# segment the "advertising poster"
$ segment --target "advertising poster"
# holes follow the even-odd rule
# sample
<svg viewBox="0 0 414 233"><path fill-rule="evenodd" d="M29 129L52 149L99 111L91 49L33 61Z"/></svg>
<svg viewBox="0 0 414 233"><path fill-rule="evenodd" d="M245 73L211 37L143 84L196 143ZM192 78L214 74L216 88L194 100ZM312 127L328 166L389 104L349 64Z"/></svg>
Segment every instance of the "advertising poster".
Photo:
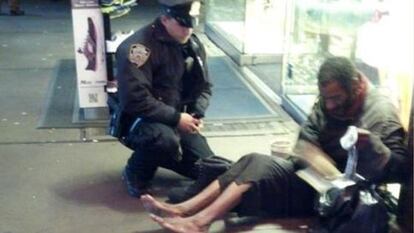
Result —
<svg viewBox="0 0 414 233"><path fill-rule="evenodd" d="M99 6L98 0L72 0L72 16L74 36L74 43L77 77L77 82L79 97L79 108L102 107L106 106L107 95L105 91L105 86L107 82L107 76L105 54L105 43L103 27L103 18Z"/></svg>

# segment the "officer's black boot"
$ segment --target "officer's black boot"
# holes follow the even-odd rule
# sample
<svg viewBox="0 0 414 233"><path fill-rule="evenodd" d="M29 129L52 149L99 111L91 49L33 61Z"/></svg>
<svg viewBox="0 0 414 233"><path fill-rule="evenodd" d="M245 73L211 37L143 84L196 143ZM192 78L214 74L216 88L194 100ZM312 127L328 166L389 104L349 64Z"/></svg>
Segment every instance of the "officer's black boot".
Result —
<svg viewBox="0 0 414 233"><path fill-rule="evenodd" d="M199 170L199 176L195 182L190 185L186 187L178 188L174 188L168 193L169 203L179 203L189 199L194 196L200 192L213 181L219 176L229 169L232 163L231 161L227 160L217 160L209 158L200 160ZM217 156L211 157L213 158Z"/></svg>
<svg viewBox="0 0 414 233"><path fill-rule="evenodd" d="M127 190L130 196L139 198L142 194L144 194L148 193L149 183L150 182L147 182L141 181L135 173L129 169L128 164L123 171L122 175L122 179L123 179L127 188Z"/></svg>
<svg viewBox="0 0 414 233"><path fill-rule="evenodd" d="M124 170L122 175L126 185L128 193L133 197L139 197L143 194L148 193L149 184L151 179L153 178L155 173L158 166L156 161L154 160L154 156L150 156L153 154L147 154L141 151L135 151L128 160L127 164Z"/></svg>
<svg viewBox="0 0 414 233"><path fill-rule="evenodd" d="M25 14L26 13L22 10L10 10L10 15L15 16L21 16Z"/></svg>

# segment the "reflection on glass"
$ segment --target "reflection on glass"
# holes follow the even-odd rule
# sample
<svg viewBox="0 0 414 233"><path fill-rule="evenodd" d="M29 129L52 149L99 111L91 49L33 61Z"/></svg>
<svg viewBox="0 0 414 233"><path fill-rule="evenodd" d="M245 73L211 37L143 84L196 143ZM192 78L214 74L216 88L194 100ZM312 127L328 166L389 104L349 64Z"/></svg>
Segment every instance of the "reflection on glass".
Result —
<svg viewBox="0 0 414 233"><path fill-rule="evenodd" d="M231 44L240 51L243 51L244 26L245 16L245 10L246 0L209 0L208 3L208 9L207 16L206 20L208 25L228 40L230 44Z"/></svg>
<svg viewBox="0 0 414 233"><path fill-rule="evenodd" d="M246 21L245 53L250 54L283 54L286 11L286 0L247 0L246 9Z"/></svg>
<svg viewBox="0 0 414 233"><path fill-rule="evenodd" d="M295 6L294 25L291 41L291 45L289 49L287 78L285 82L285 91L290 94L311 94L316 93L316 73L318 68L325 58L330 55L338 55L350 57L354 57L355 51L357 29L362 25L370 20L374 12L372 5L365 4L361 4L356 1L314 1L298 0Z"/></svg>
<svg viewBox="0 0 414 233"><path fill-rule="evenodd" d="M286 0L210 0L208 4L207 24L224 37L231 44L238 49L240 53L249 54L273 54L277 53L282 54L283 48L286 12Z"/></svg>

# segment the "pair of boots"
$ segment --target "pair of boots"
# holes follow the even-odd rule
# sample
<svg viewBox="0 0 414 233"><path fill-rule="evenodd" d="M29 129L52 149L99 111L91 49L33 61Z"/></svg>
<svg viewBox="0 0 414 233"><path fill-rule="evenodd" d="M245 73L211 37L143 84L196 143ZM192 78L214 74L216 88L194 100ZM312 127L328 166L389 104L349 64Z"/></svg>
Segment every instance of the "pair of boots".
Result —
<svg viewBox="0 0 414 233"><path fill-rule="evenodd" d="M10 0L6 1L0 0L0 12L1 10L1 6L3 2L7 2L10 8L10 15L13 16L20 16L25 14L25 12L24 11L20 9L19 5L20 5L18 0Z"/></svg>
<svg viewBox="0 0 414 233"><path fill-rule="evenodd" d="M199 193L219 176L228 170L234 162L218 156L212 156L212 157L201 159L197 161L199 169L199 175L197 179L193 183L186 187L181 187L173 188L168 194L168 198L169 198L167 202L172 203L179 203L189 199Z"/></svg>
<svg viewBox="0 0 414 233"><path fill-rule="evenodd" d="M15 16L20 16L25 14L25 12L24 11L19 9L14 9L16 10L10 10L10 15Z"/></svg>

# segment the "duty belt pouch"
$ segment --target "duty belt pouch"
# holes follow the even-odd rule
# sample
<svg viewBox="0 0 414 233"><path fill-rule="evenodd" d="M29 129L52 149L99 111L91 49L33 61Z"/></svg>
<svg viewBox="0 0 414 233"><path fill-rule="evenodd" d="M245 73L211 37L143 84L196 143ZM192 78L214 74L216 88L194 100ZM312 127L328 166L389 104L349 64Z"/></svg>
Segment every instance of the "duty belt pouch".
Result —
<svg viewBox="0 0 414 233"><path fill-rule="evenodd" d="M108 128L108 132L107 133L112 136L120 140L124 139L122 137L123 135L121 123L121 114L122 112L118 102L117 98L113 93L112 95L108 95L108 99L107 101L110 117Z"/></svg>
<svg viewBox="0 0 414 233"><path fill-rule="evenodd" d="M388 220L389 222L389 215L384 201L375 190L375 186L360 176L356 174L356 169L358 157L355 145L357 138L354 138L352 143L341 142L342 147L348 151L348 159L345 170L344 176L332 181L332 187L320 194L315 206L316 211L319 215L318 223L307 232L311 233L387 233L389 229ZM357 137L356 131L354 131L352 136Z"/></svg>

